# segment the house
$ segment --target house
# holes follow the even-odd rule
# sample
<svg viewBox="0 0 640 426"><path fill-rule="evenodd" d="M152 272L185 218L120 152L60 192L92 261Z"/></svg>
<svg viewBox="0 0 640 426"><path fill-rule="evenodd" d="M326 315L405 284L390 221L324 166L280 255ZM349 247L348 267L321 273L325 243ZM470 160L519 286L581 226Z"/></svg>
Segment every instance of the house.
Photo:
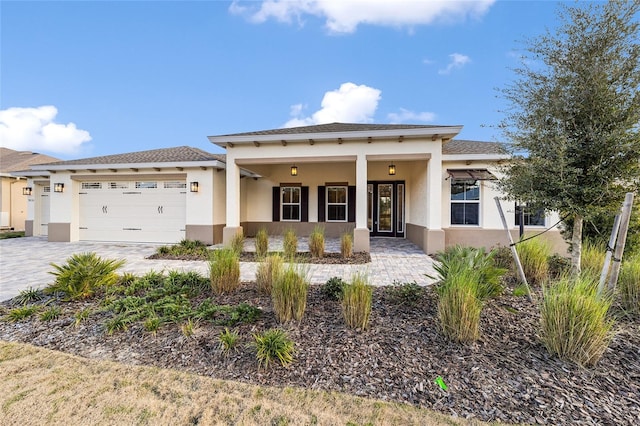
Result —
<svg viewBox="0 0 640 426"><path fill-rule="evenodd" d="M25 230L25 221L27 218L27 200L23 193L26 193L27 182L24 177L16 176L11 173L28 169L30 165L45 163L50 163L59 159L45 155L28 151L18 151L3 147L0 147L0 228L3 229L21 231Z"/></svg>
<svg viewBox="0 0 640 426"><path fill-rule="evenodd" d="M26 227L35 235L47 232L49 241L101 241L177 242L184 238L197 239L209 244L229 241L238 233L251 236L264 226L272 235L293 227L299 235L309 234L316 225L321 224L330 238L349 232L354 236L354 251L369 251L370 236L408 238L429 254L456 244L491 247L507 241L493 198L500 195L493 184L499 175L499 163L509 159L498 143L455 140L463 126L330 123L319 125L212 136L208 140L225 150L226 155L215 155L190 147L171 148L52 163L33 166L31 172L40 176L28 178L33 187ZM557 221L557 215L526 214L525 219L526 230L543 229ZM517 235L515 204L503 202L512 232ZM565 246L558 229L544 234L560 252ZM48 189L50 195L49 204L41 198Z"/></svg>

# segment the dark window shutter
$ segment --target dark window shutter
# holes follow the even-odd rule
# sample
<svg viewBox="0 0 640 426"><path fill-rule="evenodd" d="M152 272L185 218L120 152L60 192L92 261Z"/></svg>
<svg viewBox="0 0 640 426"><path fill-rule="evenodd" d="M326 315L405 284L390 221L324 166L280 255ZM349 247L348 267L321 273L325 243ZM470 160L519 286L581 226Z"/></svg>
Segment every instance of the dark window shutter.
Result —
<svg viewBox="0 0 640 426"><path fill-rule="evenodd" d="M272 222L276 222L280 221L280 187L273 187L272 190Z"/></svg>
<svg viewBox="0 0 640 426"><path fill-rule="evenodd" d="M308 211L309 187L307 186L302 186L301 189L301 222L307 222L309 221L308 217L309 217Z"/></svg>
<svg viewBox="0 0 640 426"><path fill-rule="evenodd" d="M326 202L325 203L326 197L326 187L324 186L318 186L318 222L325 222Z"/></svg>
<svg viewBox="0 0 640 426"><path fill-rule="evenodd" d="M355 222L356 220L356 186L348 186L348 222Z"/></svg>

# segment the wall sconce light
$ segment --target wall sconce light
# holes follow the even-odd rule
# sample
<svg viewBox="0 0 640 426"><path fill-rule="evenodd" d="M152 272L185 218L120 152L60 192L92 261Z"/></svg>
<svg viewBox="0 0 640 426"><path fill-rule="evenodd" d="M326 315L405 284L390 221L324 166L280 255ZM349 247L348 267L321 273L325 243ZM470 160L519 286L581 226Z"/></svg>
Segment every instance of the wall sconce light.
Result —
<svg viewBox="0 0 640 426"><path fill-rule="evenodd" d="M290 171L291 176L297 176L298 174L298 170L297 166L293 165L292 164Z"/></svg>
<svg viewBox="0 0 640 426"><path fill-rule="evenodd" d="M192 182L190 182L190 192L198 192L199 188L199 183L196 181Z"/></svg>
<svg viewBox="0 0 640 426"><path fill-rule="evenodd" d="M396 173L396 166L394 164L390 164L388 167L388 174L391 175L395 175Z"/></svg>
<svg viewBox="0 0 640 426"><path fill-rule="evenodd" d="M32 195L32 187L23 187L23 192L22 190L23 195L27 195L28 196Z"/></svg>
<svg viewBox="0 0 640 426"><path fill-rule="evenodd" d="M54 186L54 192L58 193L62 193L64 190L64 183L55 183Z"/></svg>

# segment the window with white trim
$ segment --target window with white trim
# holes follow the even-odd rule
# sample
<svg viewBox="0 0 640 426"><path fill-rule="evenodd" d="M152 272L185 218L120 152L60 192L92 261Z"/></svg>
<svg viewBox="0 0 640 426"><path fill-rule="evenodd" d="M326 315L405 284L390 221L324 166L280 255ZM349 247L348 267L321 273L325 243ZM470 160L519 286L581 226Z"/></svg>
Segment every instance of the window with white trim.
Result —
<svg viewBox="0 0 640 426"><path fill-rule="evenodd" d="M301 219L300 212L301 214L301 187L281 187L281 221L300 221Z"/></svg>
<svg viewBox="0 0 640 426"><path fill-rule="evenodd" d="M88 189L101 189L102 187L102 183L100 182L82 182L81 185L81 189L85 190Z"/></svg>
<svg viewBox="0 0 640 426"><path fill-rule="evenodd" d="M136 181L135 184L135 188L138 189L153 189L157 188L157 182L153 181Z"/></svg>
<svg viewBox="0 0 640 426"><path fill-rule="evenodd" d="M524 226L545 226L545 214L544 209L540 209L527 206L522 206L516 203L515 208L515 225L520 226L521 209L524 209L523 216L524 221L523 222Z"/></svg>
<svg viewBox="0 0 640 426"><path fill-rule="evenodd" d="M168 181L164 182L164 188L167 189L181 189L186 188L186 182L180 181Z"/></svg>
<svg viewBox="0 0 640 426"><path fill-rule="evenodd" d="M480 189L478 181L473 180L451 179L451 225L479 225Z"/></svg>
<svg viewBox="0 0 640 426"><path fill-rule="evenodd" d="M327 186L326 189L327 208L326 217L328 222L347 222L347 215L348 195L347 186Z"/></svg>

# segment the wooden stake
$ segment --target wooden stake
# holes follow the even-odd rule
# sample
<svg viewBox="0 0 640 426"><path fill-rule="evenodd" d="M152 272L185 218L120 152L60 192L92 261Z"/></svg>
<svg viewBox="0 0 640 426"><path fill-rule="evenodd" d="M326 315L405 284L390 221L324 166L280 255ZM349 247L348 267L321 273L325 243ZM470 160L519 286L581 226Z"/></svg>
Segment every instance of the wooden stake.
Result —
<svg viewBox="0 0 640 426"><path fill-rule="evenodd" d="M598 295L601 295L610 269L611 259L616 241L620 225L621 214L617 214L615 217L613 226L608 245L604 263L600 278L598 289Z"/></svg>
<svg viewBox="0 0 640 426"><path fill-rule="evenodd" d="M611 273L609 279L608 288L610 291L614 291L617 283L619 273L623 255L626 242L626 238L628 231L631 212L633 205L634 193L626 193L625 200L622 209L620 228L613 257L613 261Z"/></svg>
<svg viewBox="0 0 640 426"><path fill-rule="evenodd" d="M511 252L517 267L518 273L521 280L525 285L527 289L529 301L533 302L532 292L530 288L525 275L515 246L511 235L498 197L494 197L503 226L506 231L510 245Z"/></svg>

